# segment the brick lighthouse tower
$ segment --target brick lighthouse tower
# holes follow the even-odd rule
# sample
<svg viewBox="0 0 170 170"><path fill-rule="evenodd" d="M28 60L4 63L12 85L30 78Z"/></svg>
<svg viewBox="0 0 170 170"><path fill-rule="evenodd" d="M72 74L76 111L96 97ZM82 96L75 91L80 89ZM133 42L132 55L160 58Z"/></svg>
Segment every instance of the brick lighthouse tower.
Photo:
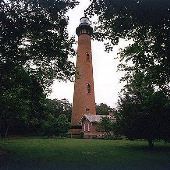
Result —
<svg viewBox="0 0 170 170"><path fill-rule="evenodd" d="M76 32L77 36L78 34L78 47L77 51L76 74L75 82L74 87L73 106L72 111L72 116L71 121L72 127L80 126L80 121L84 114L85 115L96 115L95 101L94 90L93 70L92 63L91 39L91 37L92 33L93 35L93 29L90 25L90 20L86 17L82 17L80 20L80 25L77 27Z"/></svg>

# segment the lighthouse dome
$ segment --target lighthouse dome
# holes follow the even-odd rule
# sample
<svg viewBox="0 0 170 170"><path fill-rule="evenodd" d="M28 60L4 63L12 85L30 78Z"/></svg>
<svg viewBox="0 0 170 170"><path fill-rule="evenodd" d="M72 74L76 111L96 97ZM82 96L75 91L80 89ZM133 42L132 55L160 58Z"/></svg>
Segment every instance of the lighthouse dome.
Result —
<svg viewBox="0 0 170 170"><path fill-rule="evenodd" d="M82 17L80 20L80 25L90 25L90 20L86 17Z"/></svg>
<svg viewBox="0 0 170 170"><path fill-rule="evenodd" d="M76 34L79 36L82 34L86 34L91 36L93 33L93 28L91 27L91 23L89 19L87 17L83 17L80 19L80 23L76 30Z"/></svg>

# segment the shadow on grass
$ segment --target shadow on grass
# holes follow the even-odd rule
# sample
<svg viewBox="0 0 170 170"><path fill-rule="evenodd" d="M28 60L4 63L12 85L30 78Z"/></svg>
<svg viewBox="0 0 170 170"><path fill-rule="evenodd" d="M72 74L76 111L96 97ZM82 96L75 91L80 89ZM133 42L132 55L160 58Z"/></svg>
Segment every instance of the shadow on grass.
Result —
<svg viewBox="0 0 170 170"><path fill-rule="evenodd" d="M165 146L159 146L155 145L153 148L149 148L149 146L144 145L146 146L132 146L126 147L130 150L133 151L137 151L150 152L154 152L154 153L158 152L159 154L159 152L170 153L170 145L168 144L163 145Z"/></svg>
<svg viewBox="0 0 170 170"><path fill-rule="evenodd" d="M11 142L6 144L14 147L13 151L9 153L8 150L4 156L0 161L0 170L36 170L40 169L43 170L47 169L48 170L56 169L63 170L87 170L97 170L128 169L150 169L165 170L170 168L170 144L162 143L164 142L155 143L155 148L152 150L149 149L145 141L130 141L126 140L122 141L114 141L110 140L106 141L94 140L49 140L34 140L21 140L21 143L15 143L16 141ZM26 150L25 159L23 155L17 156L16 152L17 154L22 148L23 145ZM40 156L43 155L43 157L38 156L31 159L29 157L29 152L32 148L31 152L33 155L37 152L40 152ZM27 145L32 145L36 147L33 147L28 149ZM44 149L39 146L50 146ZM51 147L55 147L54 148L54 150L50 150ZM72 159L72 157L77 157L77 159ZM56 145L58 149L55 149ZM70 152L74 152L71 155ZM35 149L38 147L37 151Z"/></svg>

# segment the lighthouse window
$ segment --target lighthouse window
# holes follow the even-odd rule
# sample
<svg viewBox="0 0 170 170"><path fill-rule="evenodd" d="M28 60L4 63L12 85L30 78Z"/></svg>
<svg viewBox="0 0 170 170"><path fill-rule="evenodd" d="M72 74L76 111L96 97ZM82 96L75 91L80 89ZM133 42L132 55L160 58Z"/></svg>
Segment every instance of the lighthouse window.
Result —
<svg viewBox="0 0 170 170"><path fill-rule="evenodd" d="M91 93L91 87L89 83L87 85L87 92L90 93Z"/></svg>
<svg viewBox="0 0 170 170"><path fill-rule="evenodd" d="M83 28L82 33L86 33L86 29L84 29Z"/></svg>
<svg viewBox="0 0 170 170"><path fill-rule="evenodd" d="M89 54L90 53L86 52L86 55L89 56Z"/></svg>
<svg viewBox="0 0 170 170"><path fill-rule="evenodd" d="M86 54L87 58L87 61L90 61L90 56L88 52Z"/></svg>
<svg viewBox="0 0 170 170"><path fill-rule="evenodd" d="M86 108L86 112L87 112L91 109L88 108Z"/></svg>

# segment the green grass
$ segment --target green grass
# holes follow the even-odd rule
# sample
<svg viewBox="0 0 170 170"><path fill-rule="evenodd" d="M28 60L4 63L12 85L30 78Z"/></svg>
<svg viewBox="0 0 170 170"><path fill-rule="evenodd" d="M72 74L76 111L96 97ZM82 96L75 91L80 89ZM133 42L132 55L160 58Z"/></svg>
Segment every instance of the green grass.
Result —
<svg viewBox="0 0 170 170"><path fill-rule="evenodd" d="M106 163L122 164L133 165L159 165L157 166L166 165L170 165L170 144L165 144L162 142L157 142L154 150L150 151L147 147L147 141L139 141L117 140L100 140L66 139L49 139L27 138L21 138L19 139L12 139L4 141L0 141L0 148L4 149L9 151L11 157L19 159L34 160L53 162L75 162L97 163L95 164Z"/></svg>

